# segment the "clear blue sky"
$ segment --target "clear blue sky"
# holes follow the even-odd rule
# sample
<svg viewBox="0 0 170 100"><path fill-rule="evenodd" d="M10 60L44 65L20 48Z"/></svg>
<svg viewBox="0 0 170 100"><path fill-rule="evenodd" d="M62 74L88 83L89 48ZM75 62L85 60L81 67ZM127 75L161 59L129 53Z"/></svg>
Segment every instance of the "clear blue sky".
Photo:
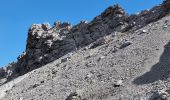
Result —
<svg viewBox="0 0 170 100"><path fill-rule="evenodd" d="M34 23L39 23L50 22L52 25L55 20L71 22L73 24L75 24L82 20L88 20L88 21L92 20L95 16L100 14L106 8L111 5L115 5L113 4L118 3L129 13L135 13L140 11L141 10L148 9L154 6L155 5L159 4L164 0L1 0L0 7L0 66L2 66L6 65L6 64L16 60L17 56L21 54L25 49L26 43L27 31L30 25Z"/></svg>

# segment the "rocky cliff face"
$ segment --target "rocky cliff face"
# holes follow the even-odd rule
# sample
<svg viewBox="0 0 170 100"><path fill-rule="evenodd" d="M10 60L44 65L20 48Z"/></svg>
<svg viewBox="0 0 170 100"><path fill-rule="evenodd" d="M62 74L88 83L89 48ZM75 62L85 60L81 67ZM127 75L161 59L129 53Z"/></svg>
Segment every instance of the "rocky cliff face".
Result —
<svg viewBox="0 0 170 100"><path fill-rule="evenodd" d="M28 35L26 50L25 54L21 57L19 58L19 62L17 66L23 66L19 68L18 69L18 70L20 74L24 74L24 73L32 70L50 62L51 62L67 53L72 51L76 49L76 47L75 42L70 33L71 29L71 25L67 23L62 23L58 25L60 26L55 25L55 26L51 28L49 24L36 25L32 25L29 30Z"/></svg>
<svg viewBox="0 0 170 100"><path fill-rule="evenodd" d="M48 24L33 24L30 28L28 32L27 44L25 52L20 56L19 55L18 60L14 65L13 63L13 67L7 67L7 68L4 72L0 70L0 76L3 77L5 76L9 78L9 79L14 76L22 75L28 72L40 67L53 61L67 54L68 53L75 51L86 46L90 45L89 48L94 48L101 44L105 42L104 36L106 36L112 34L116 34L132 32L147 25L152 22L156 21L165 16L169 14L170 6L170 1L166 0L160 5L153 8L152 9L143 11L136 15L129 15L118 5L113 6L109 7L100 15L96 17L90 22L83 21L78 24L74 26L72 26L68 23L63 23L55 22L53 26L52 27Z"/></svg>
<svg viewBox="0 0 170 100"><path fill-rule="evenodd" d="M96 17L95 17L93 21L89 23L84 21L81 22L77 25L72 27L69 23L63 23L55 22L54 26L52 27L51 28L49 24L35 24L30 27L28 34L26 50L25 52L19 60L18 58L17 70L18 68L19 73L23 74L55 60L64 55L68 53L90 44L99 39L101 40L101 38L112 33L113 32L126 32L130 30L133 31L142 27L150 23L151 22L156 21L165 16L169 13L169 2L168 0L164 2L163 3L163 4L155 7L150 10L146 11L148 10L143 11L137 15L127 15L124 10L118 5L112 6L108 8L100 15Z"/></svg>
<svg viewBox="0 0 170 100"><path fill-rule="evenodd" d="M170 0L165 0L160 6L156 6L149 10L145 10L135 15L128 15L119 5L115 5L108 8L98 16L94 18L91 22L81 21L78 25L73 26L68 23L55 22L53 26L51 26L47 23L43 24L34 24L29 28L26 48L25 52L18 57L18 61L10 64L6 67L0 69L0 85L5 84L0 87L0 99L6 91L8 95L2 100L19 100L23 97L32 99L43 100L46 98L53 100L111 100L114 98L122 100L147 100L151 97L149 100L164 100L164 96L168 98L170 89L165 89L164 91L160 91L155 95L151 96L158 87L162 89L162 84L168 88L170 82L168 78L169 76L169 44L170 20L168 15L170 10ZM138 73L142 73L150 68L149 66L153 66L150 71L140 77ZM157 64L158 55L160 55L161 49L163 53L158 63ZM25 75L13 81L9 81L23 74ZM11 91L7 91L6 86L13 88ZM21 81L21 78L25 80L15 86L14 85ZM43 66L45 68L36 69ZM141 85L143 86L136 86Z"/></svg>

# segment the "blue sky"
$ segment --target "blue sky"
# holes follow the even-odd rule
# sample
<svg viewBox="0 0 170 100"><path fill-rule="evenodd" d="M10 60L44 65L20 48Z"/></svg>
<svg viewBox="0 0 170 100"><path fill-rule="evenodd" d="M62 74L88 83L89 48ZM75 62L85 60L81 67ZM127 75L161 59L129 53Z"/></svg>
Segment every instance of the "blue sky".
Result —
<svg viewBox="0 0 170 100"><path fill-rule="evenodd" d="M148 9L154 6L155 5L159 4L164 0L1 0L0 7L0 60L0 66L3 66L11 62L16 60L17 56L21 54L25 49L26 44L27 32L28 29L31 24L36 23L43 23L48 22L52 25L54 21L58 20L62 22L65 21L75 24L82 20L88 20L88 21L92 20L95 16L100 14L106 8L109 6L113 5L116 3L118 3L130 14L138 12L141 10Z"/></svg>

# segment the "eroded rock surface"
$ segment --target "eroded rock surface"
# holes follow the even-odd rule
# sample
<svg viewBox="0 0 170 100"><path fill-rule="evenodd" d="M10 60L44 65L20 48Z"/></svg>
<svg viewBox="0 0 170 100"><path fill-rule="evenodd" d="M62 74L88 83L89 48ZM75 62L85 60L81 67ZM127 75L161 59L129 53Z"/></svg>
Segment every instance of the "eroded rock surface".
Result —
<svg viewBox="0 0 170 100"><path fill-rule="evenodd" d="M19 71L19 74L23 74L39 67L55 60L61 57L70 52L75 51L82 47L86 46L96 41L97 40L101 42L103 41L101 41L103 37L116 32L121 32L134 31L140 28L145 26L150 23L156 21L165 16L169 13L169 2L168 0L164 2L163 3L163 4L155 7L150 10L147 10L143 11L137 15L131 15L129 16L119 5L115 5L107 8L102 14L96 17L95 17L93 21L89 23L85 21L80 22L79 24L72 27L69 23L63 23L55 22L53 27L50 27L49 23L45 24L35 24L30 27L28 34L26 50L24 55L18 60L17 66L17 71ZM120 48L124 48L124 45L129 45L132 43L128 42L124 42ZM103 44L98 42L98 45Z"/></svg>
<svg viewBox="0 0 170 100"><path fill-rule="evenodd" d="M169 36L170 19L169 15L170 7L170 0L165 0L161 5L153 7L152 9L143 11L135 15L128 15L118 4L107 8L103 13L96 17L91 22L81 21L78 25L73 26L66 22L62 23L56 21L52 27L49 23L39 24L34 24L29 28L26 48L25 52L18 57L18 61L10 64L4 68L0 69L0 85L6 86L7 82L14 79L15 86L10 88L5 94L3 100L19 100L20 98L34 100L43 100L47 99L56 100L116 100L148 100L154 92L160 90L156 87L162 87L162 83L168 89L169 77L168 70L169 63L166 62L169 58L164 55L167 51L169 44L170 34ZM19 81L22 82L15 84L15 82L17 77L24 74L28 75ZM162 64L162 62L155 64L163 51L163 59L167 59ZM152 70L140 76L138 75L150 69ZM169 97L169 93L165 95ZM29 72L32 74L25 74ZM153 68L150 67L154 64ZM163 72L159 71L160 68ZM157 73L156 76L153 72ZM162 99L162 94L160 94Z"/></svg>

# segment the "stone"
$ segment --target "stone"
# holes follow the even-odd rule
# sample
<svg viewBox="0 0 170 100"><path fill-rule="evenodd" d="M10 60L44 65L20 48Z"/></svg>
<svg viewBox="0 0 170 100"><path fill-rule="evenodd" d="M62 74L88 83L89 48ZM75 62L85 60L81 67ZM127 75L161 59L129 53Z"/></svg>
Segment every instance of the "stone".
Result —
<svg viewBox="0 0 170 100"><path fill-rule="evenodd" d="M32 26L31 24L30 30L41 29L42 27L42 25L40 24L33 24Z"/></svg>
<svg viewBox="0 0 170 100"><path fill-rule="evenodd" d="M104 44L105 43L105 39L103 38L96 40L95 42L91 44L90 49L93 49Z"/></svg>
<svg viewBox="0 0 170 100"><path fill-rule="evenodd" d="M88 73L85 78L86 79L91 78L93 75L94 74Z"/></svg>
<svg viewBox="0 0 170 100"><path fill-rule="evenodd" d="M52 40L49 40L45 41L45 43L50 49L53 43Z"/></svg>
<svg viewBox="0 0 170 100"><path fill-rule="evenodd" d="M75 92L73 93L72 93L65 99L68 100L82 100L80 96Z"/></svg>
<svg viewBox="0 0 170 100"><path fill-rule="evenodd" d="M102 59L103 59L106 57L104 56L99 57Z"/></svg>
<svg viewBox="0 0 170 100"><path fill-rule="evenodd" d="M119 87L123 85L123 80L119 80L114 83L114 87Z"/></svg>
<svg viewBox="0 0 170 100"><path fill-rule="evenodd" d="M142 30L143 34L144 33L148 32L146 30Z"/></svg>
<svg viewBox="0 0 170 100"><path fill-rule="evenodd" d="M158 90L153 96L153 100L169 100L167 97L170 95L167 91L163 90Z"/></svg>
<svg viewBox="0 0 170 100"><path fill-rule="evenodd" d="M169 27L166 25L163 26L164 30L165 29Z"/></svg>
<svg viewBox="0 0 170 100"><path fill-rule="evenodd" d="M61 63L67 62L68 58L63 58L62 60L61 58Z"/></svg>
<svg viewBox="0 0 170 100"><path fill-rule="evenodd" d="M43 60L43 56L41 56L35 61L37 62L41 62Z"/></svg>
<svg viewBox="0 0 170 100"><path fill-rule="evenodd" d="M24 100L23 97L20 97L19 100Z"/></svg>
<svg viewBox="0 0 170 100"><path fill-rule="evenodd" d="M119 49L122 49L132 44L132 42L128 41L123 42L120 46Z"/></svg>
<svg viewBox="0 0 170 100"><path fill-rule="evenodd" d="M100 60L105 58L105 56L100 56L102 57L99 57L97 61L101 61Z"/></svg>

